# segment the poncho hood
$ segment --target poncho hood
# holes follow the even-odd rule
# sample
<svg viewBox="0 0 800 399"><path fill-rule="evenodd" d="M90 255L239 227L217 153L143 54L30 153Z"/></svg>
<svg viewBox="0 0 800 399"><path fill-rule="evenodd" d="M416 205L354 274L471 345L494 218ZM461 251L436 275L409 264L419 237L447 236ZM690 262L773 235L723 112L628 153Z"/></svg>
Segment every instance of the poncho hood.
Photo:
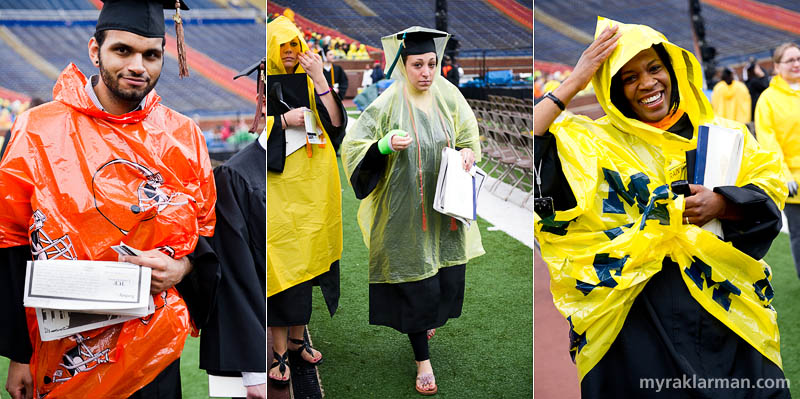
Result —
<svg viewBox="0 0 800 399"><path fill-rule="evenodd" d="M268 23L267 68L267 74L284 74L289 73L285 68L282 62L280 54L280 46L296 38L300 41L301 48L300 52L306 52L310 49L304 38L302 32L297 28L295 24L286 17L281 16ZM296 73L304 73L302 66L298 64Z"/></svg>
<svg viewBox="0 0 800 399"><path fill-rule="evenodd" d="M137 123L145 119L161 100L154 88L146 97L143 109L120 115L111 114L102 110L96 106L84 89L87 79L72 62L61 73L53 89L53 96L54 100L62 103L74 109L79 112L87 115L114 123Z"/></svg>
<svg viewBox="0 0 800 399"><path fill-rule="evenodd" d="M607 27L620 26L617 33L620 37L616 48L593 76L592 83L598 100L612 125L622 131L639 136L651 143L657 144L667 140L685 140L676 135L668 134L663 130L658 129L636 119L626 117L611 101L611 93L610 89L612 77L617 74L622 67L639 53L657 44L662 44L671 58L671 64L678 82L680 97L679 108L687 113L692 123L696 127L711 120L714 116L712 109L702 90L703 84L701 67L695 56L689 52L671 43L660 33L648 26L622 23L602 17L598 17L595 38Z"/></svg>
<svg viewBox="0 0 800 399"><path fill-rule="evenodd" d="M800 95L800 90L795 90L791 88L786 80L779 75L776 75L771 79L769 87L775 88L777 90L787 95Z"/></svg>

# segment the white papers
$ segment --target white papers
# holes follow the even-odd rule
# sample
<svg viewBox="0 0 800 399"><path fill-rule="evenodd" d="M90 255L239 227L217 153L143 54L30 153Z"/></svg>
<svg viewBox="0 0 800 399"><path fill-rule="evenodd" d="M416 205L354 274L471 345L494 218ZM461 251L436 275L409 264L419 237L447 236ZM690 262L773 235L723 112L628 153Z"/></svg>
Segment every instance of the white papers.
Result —
<svg viewBox="0 0 800 399"><path fill-rule="evenodd" d="M24 306L33 307L74 310L93 310L97 311L116 310L129 310L139 308L147 309L150 287L151 269L128 263L101 261L59 260L27 261L26 282L24 290Z"/></svg>
<svg viewBox="0 0 800 399"><path fill-rule="evenodd" d="M142 316L130 316L88 313L64 310L36 308L36 312L40 335L42 341L48 341L55 340L73 335L82 332L123 322L140 317ZM148 310L148 314L154 313L155 309L154 303L150 295Z"/></svg>
<svg viewBox="0 0 800 399"><path fill-rule="evenodd" d="M50 340L152 314L154 310L152 297L149 293L151 276L151 269L128 263L100 261L41 260L27 262L23 302L25 307L36 308L40 334L44 340Z"/></svg>
<svg viewBox="0 0 800 399"><path fill-rule="evenodd" d="M286 149L286 155L287 157L302 147L306 145L307 136L304 128L296 127L289 127L285 129Z"/></svg>
<svg viewBox="0 0 800 399"><path fill-rule="evenodd" d="M739 172L743 151L744 138L741 131L712 125L701 125L698 130L697 155L695 166L695 184L700 184L710 189L720 186L726 186L735 185ZM711 232L724 239L721 223L715 219L701 227Z"/></svg>
<svg viewBox="0 0 800 399"><path fill-rule="evenodd" d="M244 386L242 377L229 377L209 375L209 397L247 397L247 392Z"/></svg>
<svg viewBox="0 0 800 399"><path fill-rule="evenodd" d="M317 126L315 117L313 111L307 109L304 113L304 120L305 128L309 144L324 144L325 140L319 127Z"/></svg>
<svg viewBox="0 0 800 399"><path fill-rule="evenodd" d="M478 195L487 174L474 164L467 173L463 168L461 154L453 148L445 147L442 151L442 160L440 166L433 206L434 210L455 218L467 225L477 217L476 212Z"/></svg>

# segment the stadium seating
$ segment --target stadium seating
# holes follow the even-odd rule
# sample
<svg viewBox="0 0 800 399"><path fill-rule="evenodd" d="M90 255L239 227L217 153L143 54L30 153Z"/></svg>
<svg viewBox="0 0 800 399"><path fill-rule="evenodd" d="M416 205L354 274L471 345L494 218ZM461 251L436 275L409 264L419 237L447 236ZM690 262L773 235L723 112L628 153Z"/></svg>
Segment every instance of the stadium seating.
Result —
<svg viewBox="0 0 800 399"><path fill-rule="evenodd" d="M187 115L204 115L240 113L248 115L253 111L254 105L242 98L218 87L203 77L193 74L189 78L179 79L177 69L177 61L166 55L164 66L156 91L162 96L164 104ZM94 31L94 25L85 23L69 26L15 25L8 28L38 54L58 69L63 69L72 61L87 75L95 73L96 68L90 61L86 51L86 44ZM52 81L45 86L49 92L52 87ZM4 87L7 83L7 78L0 79ZM52 97L48 94L44 98L48 100ZM56 43L52 38L60 38Z"/></svg>
<svg viewBox="0 0 800 399"><path fill-rule="evenodd" d="M46 76L33 67L20 57L15 57L7 56L0 64L0 75L3 87L33 97L38 97L44 99L50 99L52 96L52 88L55 81ZM0 40L0 54L14 54L14 51L4 42Z"/></svg>
<svg viewBox="0 0 800 399"><path fill-rule="evenodd" d="M757 2L769 5L778 6L786 9L791 11L800 12L800 4L795 0L760 0Z"/></svg>
<svg viewBox="0 0 800 399"><path fill-rule="evenodd" d="M0 9L10 9L51 10L55 9L74 10L94 10L96 9L89 0L0 0Z"/></svg>
<svg viewBox="0 0 800 399"><path fill-rule="evenodd" d="M683 0L620 0L611 2L600 0L586 0L583 7L565 7L563 2L551 0L536 1L536 8L557 17L567 25L572 26L588 34L593 34L597 16L600 15L627 23L638 23L648 25L663 33L674 43L684 48L690 49L694 47L691 30L687 2ZM767 54L778 43L798 40L800 37L753 22L728 13L711 6L703 5L702 14L705 21L706 37L709 44L717 48L717 61L722 64L745 61L749 56ZM558 49L537 47L535 56L547 60L574 64L582 51L576 51L572 57L566 58L560 54L554 54ZM534 36L542 35L542 39L534 39L539 43L549 40L551 34L541 29L543 24L535 23ZM677 16L674 18L664 18L665 15Z"/></svg>
<svg viewBox="0 0 800 399"><path fill-rule="evenodd" d="M265 25L251 21L226 21L220 22L212 20L208 20L201 24L190 24L185 27L187 44L195 49L204 53L216 61L235 70L241 70L257 61L265 52L266 34Z"/></svg>
<svg viewBox="0 0 800 399"><path fill-rule="evenodd" d="M346 4L342 4L337 7L319 7L318 2L311 0L292 0L291 4L276 2L283 6L289 6L297 13L322 25L339 28L342 33L367 44L380 48L380 37L415 25L434 27L434 2L426 0L410 0L399 3L394 0L362 0L378 16L362 16ZM529 49L531 45L531 33L519 26L493 8L483 2L468 2L469 6L459 7L455 4L451 3L448 9L448 30L459 39L463 50L478 49Z"/></svg>
<svg viewBox="0 0 800 399"><path fill-rule="evenodd" d="M558 62L570 65L574 65L587 45L578 42L565 36L558 32L541 23L535 23L534 28L534 38L535 56L537 61L543 61Z"/></svg>

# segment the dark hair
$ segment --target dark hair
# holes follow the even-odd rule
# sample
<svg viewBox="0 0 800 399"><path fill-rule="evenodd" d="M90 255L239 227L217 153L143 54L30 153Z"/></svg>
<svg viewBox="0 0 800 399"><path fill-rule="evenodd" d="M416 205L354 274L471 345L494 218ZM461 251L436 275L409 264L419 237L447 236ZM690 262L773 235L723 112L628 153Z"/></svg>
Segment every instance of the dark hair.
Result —
<svg viewBox="0 0 800 399"><path fill-rule="evenodd" d="M724 68L721 74L721 80L726 82L729 86L732 83L733 79L733 71L728 68Z"/></svg>
<svg viewBox="0 0 800 399"><path fill-rule="evenodd" d="M98 44L98 47L101 48L106 38L107 34L107 30L102 30L100 31L96 31L93 36ZM162 50L165 46L166 42L165 38L162 38Z"/></svg>
<svg viewBox="0 0 800 399"><path fill-rule="evenodd" d="M670 114L674 114L677 110L680 102L677 79L672 64L671 59L663 44L659 44L652 45L652 47L665 67L669 75L671 83L671 95L669 107ZM639 119L633 110L628 99L624 96L623 83L619 72L612 77L610 88L610 95L612 104L626 117L634 119Z"/></svg>

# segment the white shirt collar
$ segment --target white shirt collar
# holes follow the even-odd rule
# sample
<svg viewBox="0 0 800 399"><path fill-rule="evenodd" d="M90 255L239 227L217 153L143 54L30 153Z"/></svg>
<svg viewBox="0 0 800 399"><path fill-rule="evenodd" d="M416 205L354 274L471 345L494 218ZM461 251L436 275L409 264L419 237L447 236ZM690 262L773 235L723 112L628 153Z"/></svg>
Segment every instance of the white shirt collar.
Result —
<svg viewBox="0 0 800 399"><path fill-rule="evenodd" d="M259 135L258 140L259 144L266 150L267 146L267 141L266 126L263 132Z"/></svg>

